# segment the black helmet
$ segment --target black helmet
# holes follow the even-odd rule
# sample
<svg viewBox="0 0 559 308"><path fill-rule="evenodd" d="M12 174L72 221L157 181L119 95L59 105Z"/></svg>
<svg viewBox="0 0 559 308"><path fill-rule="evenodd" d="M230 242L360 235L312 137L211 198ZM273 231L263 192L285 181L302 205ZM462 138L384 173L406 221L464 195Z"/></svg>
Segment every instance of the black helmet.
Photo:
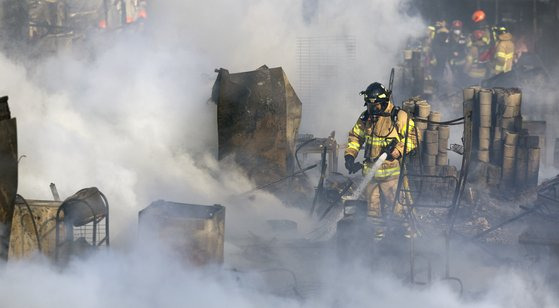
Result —
<svg viewBox="0 0 559 308"><path fill-rule="evenodd" d="M509 31L506 27L502 26L497 26L499 27L494 27L495 30L494 31L499 35L507 33L509 33Z"/></svg>
<svg viewBox="0 0 559 308"><path fill-rule="evenodd" d="M385 87L381 83L375 82L367 87L365 91L359 93L364 96L365 104L370 103L381 103L383 106L383 111L388 103L390 96L390 91L387 91Z"/></svg>

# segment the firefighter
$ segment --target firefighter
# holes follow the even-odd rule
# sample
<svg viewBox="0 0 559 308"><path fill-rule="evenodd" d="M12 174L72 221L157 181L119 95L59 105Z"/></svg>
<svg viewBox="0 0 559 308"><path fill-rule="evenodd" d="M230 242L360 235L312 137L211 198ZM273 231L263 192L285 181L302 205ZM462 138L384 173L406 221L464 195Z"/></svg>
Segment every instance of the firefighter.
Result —
<svg viewBox="0 0 559 308"><path fill-rule="evenodd" d="M491 33L490 28L487 23L486 20L486 15L484 11L482 10L476 10L472 15L472 22L473 20L475 30L480 31L483 33L482 39L482 42L489 46L491 45Z"/></svg>
<svg viewBox="0 0 559 308"><path fill-rule="evenodd" d="M436 30L435 35L432 41L432 45L431 47L434 60L431 64L432 64L432 78L439 81L443 79L444 72L449 56L449 31L446 25L446 21L442 20L437 22L435 26Z"/></svg>
<svg viewBox="0 0 559 308"><path fill-rule="evenodd" d="M435 25L429 25L427 29L426 35L422 43L422 57L421 61L425 71L424 72L426 79L432 79L431 74L431 68L436 64L436 60L433 54L432 47L433 41L435 37L437 29Z"/></svg>
<svg viewBox="0 0 559 308"><path fill-rule="evenodd" d="M468 41L467 37L463 34L463 25L462 21L458 20L453 20L451 29L450 48L450 57L449 62L455 81L458 85L462 85L465 81L464 70L464 66L466 62L467 47Z"/></svg>
<svg viewBox="0 0 559 308"><path fill-rule="evenodd" d="M487 64L490 58L489 56L490 52L490 46L486 44L484 38L484 34L482 30L475 30L472 35L472 41L467 54L466 58L466 62L464 66L464 71L468 78L470 83L474 83L479 84L481 80L485 79L487 75Z"/></svg>
<svg viewBox="0 0 559 308"><path fill-rule="evenodd" d="M497 39L495 47L491 69L492 69L492 74L495 75L508 72L512 70L513 63L515 54L515 45L513 41L513 37L511 33L504 27L499 27L496 29L497 33Z"/></svg>
<svg viewBox="0 0 559 308"><path fill-rule="evenodd" d="M404 213L403 205L395 199L401 167L400 161L404 151L408 153L416 148L417 142L413 121L406 112L394 106L390 99L391 93L381 84L376 82L371 84L362 92L367 110L362 113L353 128L349 133L347 146L344 154L346 167L351 175L362 169L363 176L368 174L373 164L383 152L388 152L388 158L381 165L379 169L375 172L373 180L369 183L366 192L368 207L368 216L378 220L383 217L383 207L380 200L384 200L385 208L391 210L396 217L402 218ZM364 164L356 163L355 160L361 148L364 148ZM383 237L382 231L377 230L377 237Z"/></svg>

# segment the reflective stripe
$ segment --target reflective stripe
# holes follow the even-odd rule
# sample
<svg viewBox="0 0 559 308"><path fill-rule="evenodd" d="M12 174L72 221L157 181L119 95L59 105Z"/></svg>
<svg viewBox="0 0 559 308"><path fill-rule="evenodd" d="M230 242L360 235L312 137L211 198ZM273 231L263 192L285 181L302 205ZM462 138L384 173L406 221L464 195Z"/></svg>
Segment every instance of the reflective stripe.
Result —
<svg viewBox="0 0 559 308"><path fill-rule="evenodd" d="M353 133L357 136L359 137L363 137L364 135L364 131L360 129L359 125L355 125L353 129Z"/></svg>
<svg viewBox="0 0 559 308"><path fill-rule="evenodd" d="M502 58L506 60L511 59L514 57L514 53L497 52L496 55L497 57Z"/></svg>
<svg viewBox="0 0 559 308"><path fill-rule="evenodd" d="M416 147L415 142L411 136L408 136L408 138L406 146L406 152L410 152L411 151ZM400 142L404 143L405 142L406 130L406 126L405 126L401 129L400 133L403 137L402 138L398 138ZM413 121L409 121L408 123L409 129L413 130L415 128L415 124Z"/></svg>
<svg viewBox="0 0 559 308"><path fill-rule="evenodd" d="M357 142L350 142L347 144L347 148L354 149L354 150L359 151L360 147L359 143Z"/></svg>
<svg viewBox="0 0 559 308"><path fill-rule="evenodd" d="M386 146L390 144L390 143L391 142L386 139L382 139L373 137L369 143L373 145L382 146Z"/></svg>
<svg viewBox="0 0 559 308"><path fill-rule="evenodd" d="M406 152L410 152L411 151L415 148L415 144L412 142L410 138L408 138L408 141L406 145L407 147ZM404 142L403 140L402 142Z"/></svg>
<svg viewBox="0 0 559 308"><path fill-rule="evenodd" d="M382 169L378 169L375 173L374 177L377 178L386 178L391 176L395 176L400 174L400 166L396 166L396 167ZM363 175L364 175L368 174L372 165L366 164L365 164L363 168Z"/></svg>
<svg viewBox="0 0 559 308"><path fill-rule="evenodd" d="M380 169L375 172L375 177L378 178L384 178L392 176L399 175L400 173L400 168L399 166L397 167L390 168L384 169Z"/></svg>

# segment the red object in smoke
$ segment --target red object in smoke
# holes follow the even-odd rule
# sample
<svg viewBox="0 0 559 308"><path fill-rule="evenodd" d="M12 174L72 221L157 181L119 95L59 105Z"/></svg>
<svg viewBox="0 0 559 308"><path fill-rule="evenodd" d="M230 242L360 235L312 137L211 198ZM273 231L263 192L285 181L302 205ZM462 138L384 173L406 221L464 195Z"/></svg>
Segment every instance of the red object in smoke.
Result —
<svg viewBox="0 0 559 308"><path fill-rule="evenodd" d="M100 20L98 24L98 27L102 29L105 29L107 26L106 20L102 19L104 20Z"/></svg>
<svg viewBox="0 0 559 308"><path fill-rule="evenodd" d="M145 9L141 9L138 13L138 18L148 19L147 18L147 13Z"/></svg>
<svg viewBox="0 0 559 308"><path fill-rule="evenodd" d="M454 20L452 23L452 28L457 29L461 29L463 26L463 22L460 20Z"/></svg>
<svg viewBox="0 0 559 308"><path fill-rule="evenodd" d="M474 23L478 23L484 20L485 20L486 15L484 11L482 10L476 10L472 15L472 20Z"/></svg>
<svg viewBox="0 0 559 308"><path fill-rule="evenodd" d="M130 16L127 16L126 19L126 23L130 23L134 22L134 18Z"/></svg>
<svg viewBox="0 0 559 308"><path fill-rule="evenodd" d="M485 34L483 30L476 30L471 34L473 34L473 38L476 40L481 40L483 38L484 34Z"/></svg>
<svg viewBox="0 0 559 308"><path fill-rule="evenodd" d="M483 63L486 62L490 61L493 57L495 50L494 48L489 48L489 49L479 54L478 61Z"/></svg>

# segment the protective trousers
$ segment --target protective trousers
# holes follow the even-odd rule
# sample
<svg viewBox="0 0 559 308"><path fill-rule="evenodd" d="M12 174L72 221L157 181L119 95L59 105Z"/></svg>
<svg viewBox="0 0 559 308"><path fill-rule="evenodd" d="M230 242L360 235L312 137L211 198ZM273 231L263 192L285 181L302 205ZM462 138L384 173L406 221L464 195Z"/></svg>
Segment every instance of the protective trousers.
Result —
<svg viewBox="0 0 559 308"><path fill-rule="evenodd" d="M393 210L394 215L398 217L404 217L403 205L401 204L398 199L393 209L390 209L394 203L395 196L398 184L398 177L382 181L374 180L369 183L366 190L368 203L368 216L371 217L380 218L383 216L382 199L388 210Z"/></svg>

